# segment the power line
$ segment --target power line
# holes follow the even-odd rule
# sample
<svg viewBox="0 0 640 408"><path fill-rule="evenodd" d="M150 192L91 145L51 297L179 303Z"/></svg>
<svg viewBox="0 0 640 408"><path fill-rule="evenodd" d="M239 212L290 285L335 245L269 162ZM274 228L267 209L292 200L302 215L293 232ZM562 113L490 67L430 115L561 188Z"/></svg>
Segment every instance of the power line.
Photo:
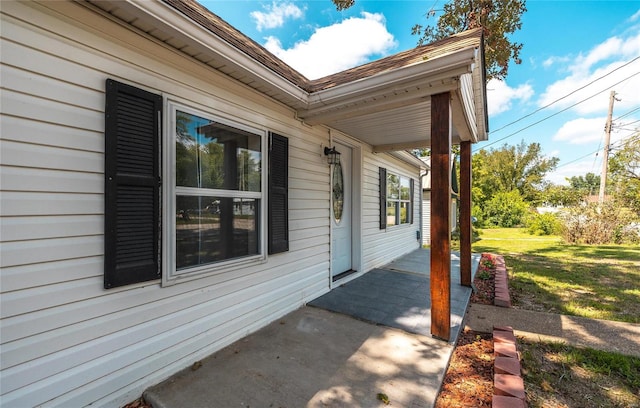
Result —
<svg viewBox="0 0 640 408"><path fill-rule="evenodd" d="M571 105L542 119L535 122L508 135L492 142L486 145L481 148L482 149L502 141L517 134L522 131L530 128L534 126L574 107L579 104L584 102L590 99L627 80L634 76L639 75L640 71L639 71L608 87L594 94ZM636 59L640 58L639 56Z"/></svg>
<svg viewBox="0 0 640 408"><path fill-rule="evenodd" d="M600 149L599 147L599 149L591 152L585 155L563 164L556 167L556 169L564 167L570 164L574 163L587 157L593 154L595 154L599 153ZM626 138L623 138L611 143L610 146L610 151L616 145L628 141L625 139L634 140L637 138L640 138L640 135L631 135Z"/></svg>
<svg viewBox="0 0 640 408"><path fill-rule="evenodd" d="M580 87L569 93L534 111L499 128L491 132L494 133L523 120L539 112L568 97L585 88L606 77L612 74L618 70L634 62L640 58L639 56L603 75Z"/></svg>
<svg viewBox="0 0 640 408"><path fill-rule="evenodd" d="M595 167L597 158L598 158L598 153L600 150L604 135L603 133L603 135L600 139L598 147L595 156L594 154L594 159L591 170L593 171Z"/></svg>
<svg viewBox="0 0 640 408"><path fill-rule="evenodd" d="M616 121L629 115L636 111L640 110L640 106L639 106L621 115L614 119L614 121Z"/></svg>
<svg viewBox="0 0 640 408"><path fill-rule="evenodd" d="M578 161L590 156L599 152L599 150L595 150L597 151L593 151L585 155L571 161L563 164L556 167L556 171L559 168L561 168Z"/></svg>
<svg viewBox="0 0 640 408"><path fill-rule="evenodd" d="M639 120L637 120L630 122L624 123L617 125L617 127L624 126L626 126L631 125L635 123L640 122L640 118Z"/></svg>

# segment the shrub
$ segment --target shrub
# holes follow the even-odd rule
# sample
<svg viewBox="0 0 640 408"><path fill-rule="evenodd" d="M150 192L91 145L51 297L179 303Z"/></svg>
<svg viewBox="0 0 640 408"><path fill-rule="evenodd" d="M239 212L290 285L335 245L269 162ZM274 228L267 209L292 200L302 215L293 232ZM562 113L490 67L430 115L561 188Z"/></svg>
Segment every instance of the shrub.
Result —
<svg viewBox="0 0 640 408"><path fill-rule="evenodd" d="M559 218L555 214L551 213L542 213L544 214L535 213L527 219L527 229L530 234L535 235L551 235L560 234L562 231L562 224Z"/></svg>
<svg viewBox="0 0 640 408"><path fill-rule="evenodd" d="M484 211L485 218L488 225L498 227L505 227L507 228L522 225L524 217L529 207L529 206L523 199L518 190L514 190L509 192L497 192L486 204Z"/></svg>
<svg viewBox="0 0 640 408"><path fill-rule="evenodd" d="M627 209L617 206L612 202L601 205L595 203L567 208L562 215L563 226L562 231L563 238L569 243L599 244L618 243L634 243L640 240L636 226L638 222L638 216Z"/></svg>

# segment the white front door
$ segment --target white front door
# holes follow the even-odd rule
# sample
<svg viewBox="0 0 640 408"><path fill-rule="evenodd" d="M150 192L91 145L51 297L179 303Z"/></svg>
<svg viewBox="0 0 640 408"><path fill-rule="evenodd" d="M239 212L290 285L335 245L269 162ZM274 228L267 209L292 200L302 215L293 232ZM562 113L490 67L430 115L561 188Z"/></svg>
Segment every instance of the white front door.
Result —
<svg viewBox="0 0 640 408"><path fill-rule="evenodd" d="M332 166L331 210L332 238L332 277L352 269L352 161L352 148L339 143L334 143L337 151L340 152L340 163Z"/></svg>

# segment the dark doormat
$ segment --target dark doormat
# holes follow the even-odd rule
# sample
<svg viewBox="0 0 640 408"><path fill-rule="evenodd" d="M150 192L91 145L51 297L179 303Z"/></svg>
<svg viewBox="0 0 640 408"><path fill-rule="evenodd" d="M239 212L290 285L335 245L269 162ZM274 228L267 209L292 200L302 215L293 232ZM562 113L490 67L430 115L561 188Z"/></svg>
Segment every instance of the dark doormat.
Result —
<svg viewBox="0 0 640 408"><path fill-rule="evenodd" d="M430 281L426 276L422 275L392 271L383 269L373 269L359 278L333 289L332 291L312 301L309 305L331 311L348 315L358 319L403 330L407 332L431 336L431 316ZM452 325L451 342L456 339L471 292L470 288L452 284L451 291L451 299Z"/></svg>

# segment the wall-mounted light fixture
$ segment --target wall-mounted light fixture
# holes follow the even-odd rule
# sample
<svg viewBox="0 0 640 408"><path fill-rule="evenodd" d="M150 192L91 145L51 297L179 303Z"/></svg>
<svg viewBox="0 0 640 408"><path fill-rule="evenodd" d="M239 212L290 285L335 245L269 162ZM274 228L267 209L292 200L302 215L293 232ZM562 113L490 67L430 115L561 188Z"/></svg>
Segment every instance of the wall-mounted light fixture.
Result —
<svg viewBox="0 0 640 408"><path fill-rule="evenodd" d="M338 164L340 161L340 152L338 152L335 147L330 148L328 147L324 147L324 153L327 157L327 161L329 165Z"/></svg>

